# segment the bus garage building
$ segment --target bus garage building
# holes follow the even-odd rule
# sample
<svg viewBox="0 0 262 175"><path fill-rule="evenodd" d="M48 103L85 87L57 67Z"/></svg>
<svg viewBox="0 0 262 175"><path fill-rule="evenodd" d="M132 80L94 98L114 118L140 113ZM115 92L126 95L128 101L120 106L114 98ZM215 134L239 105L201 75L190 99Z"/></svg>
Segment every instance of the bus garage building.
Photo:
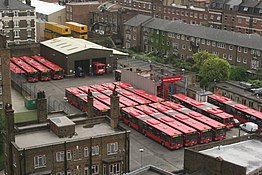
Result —
<svg viewBox="0 0 262 175"><path fill-rule="evenodd" d="M107 72L112 72L112 70L116 69L117 65L117 60L122 58L127 57L128 54L118 51L114 49L108 48L102 46L83 39L74 38L70 37L61 37L55 38L50 40L44 41L40 43L40 52L41 56L42 56L64 68L65 70L65 74L68 75L74 74L77 67L79 66L83 68L86 74L92 74L92 62L98 62L106 64L106 68Z"/></svg>

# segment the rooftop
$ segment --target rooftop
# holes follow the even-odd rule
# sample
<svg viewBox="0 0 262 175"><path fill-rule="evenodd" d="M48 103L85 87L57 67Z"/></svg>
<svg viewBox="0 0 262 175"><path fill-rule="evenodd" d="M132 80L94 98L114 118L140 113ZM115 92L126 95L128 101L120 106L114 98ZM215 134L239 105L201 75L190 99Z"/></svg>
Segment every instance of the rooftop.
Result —
<svg viewBox="0 0 262 175"><path fill-rule="evenodd" d="M97 5L101 4L97 1L90 1L88 2L77 2L67 3L67 5L77 5L81 6L84 5L90 5L95 4L93 5Z"/></svg>
<svg viewBox="0 0 262 175"><path fill-rule="evenodd" d="M54 133L47 129L23 133L15 136L15 143L17 147L22 149L24 148L26 149L32 147L39 147L51 144L62 143L66 141L69 142L77 140L79 140L92 137L98 137L102 135L106 135L113 134L120 132L111 128L110 124L108 123L98 123L100 124L96 124L91 127L84 127L85 125L84 124L78 125L75 126L75 129L76 135L70 138L60 138Z"/></svg>
<svg viewBox="0 0 262 175"><path fill-rule="evenodd" d="M47 15L49 15L58 11L65 9L65 6L62 6L54 3L50 3L38 0L31 0L31 4L34 8L35 6L36 12Z"/></svg>
<svg viewBox="0 0 262 175"><path fill-rule="evenodd" d="M58 37L60 38L56 38L49 40L41 42L41 44L51 48L66 55L74 54L75 53L86 50L90 49L105 50L109 50L113 51L113 54L116 55L127 55L129 54L118 51L114 49L108 48L94 43L83 39L81 39L70 37Z"/></svg>
<svg viewBox="0 0 262 175"><path fill-rule="evenodd" d="M172 173L165 170L164 170L152 165L149 165L142 167L131 172L124 175L176 175Z"/></svg>
<svg viewBox="0 0 262 175"><path fill-rule="evenodd" d="M262 167L262 142L257 140L246 140L248 141L244 141L232 144L220 146L220 150L217 146L206 150L200 151L201 153L214 157L220 157L224 160L233 163L247 168L247 172L245 173L249 173L257 169Z"/></svg>
<svg viewBox="0 0 262 175"><path fill-rule="evenodd" d="M25 10L32 9L34 8L26 4L21 2L22 1L14 0L9 0L9 4L7 7L5 4L5 0L0 0L0 10L8 10L6 9L13 10Z"/></svg>
<svg viewBox="0 0 262 175"><path fill-rule="evenodd" d="M56 117L50 118L51 122L55 124L55 125L59 127L68 126L75 125L75 123L65 116L59 116L61 117Z"/></svg>
<svg viewBox="0 0 262 175"><path fill-rule="evenodd" d="M138 26L142 24L152 18L151 16L143 15L139 14L137 15L126 22L124 23L125 25L134 26Z"/></svg>

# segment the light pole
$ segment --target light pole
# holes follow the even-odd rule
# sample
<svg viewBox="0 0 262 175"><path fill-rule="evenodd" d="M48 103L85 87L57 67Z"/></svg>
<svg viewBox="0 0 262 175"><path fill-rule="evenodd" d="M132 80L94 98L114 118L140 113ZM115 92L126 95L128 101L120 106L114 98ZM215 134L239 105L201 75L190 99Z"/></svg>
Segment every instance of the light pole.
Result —
<svg viewBox="0 0 262 175"><path fill-rule="evenodd" d="M183 77L185 82L184 83L184 95L187 95L187 77L184 76L185 70L184 68L181 69Z"/></svg>
<svg viewBox="0 0 262 175"><path fill-rule="evenodd" d="M142 155L144 151L144 149L140 148L139 151L140 151L141 159L141 169L143 165L142 159Z"/></svg>

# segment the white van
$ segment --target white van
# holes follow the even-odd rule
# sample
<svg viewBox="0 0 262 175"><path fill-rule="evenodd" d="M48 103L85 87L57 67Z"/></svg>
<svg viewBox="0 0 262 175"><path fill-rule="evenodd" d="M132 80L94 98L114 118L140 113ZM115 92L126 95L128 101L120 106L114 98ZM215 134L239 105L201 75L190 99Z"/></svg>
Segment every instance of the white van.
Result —
<svg viewBox="0 0 262 175"><path fill-rule="evenodd" d="M256 132L258 129L258 125L252 122L248 122L243 124L242 125L241 123L239 127L243 130L247 132Z"/></svg>

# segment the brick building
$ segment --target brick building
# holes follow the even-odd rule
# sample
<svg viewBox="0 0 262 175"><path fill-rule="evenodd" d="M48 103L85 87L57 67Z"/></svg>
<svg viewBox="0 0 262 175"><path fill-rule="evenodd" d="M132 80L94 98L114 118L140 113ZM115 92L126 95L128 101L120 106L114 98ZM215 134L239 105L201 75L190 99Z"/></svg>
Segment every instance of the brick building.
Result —
<svg viewBox="0 0 262 175"><path fill-rule="evenodd" d="M262 47L261 48L262 38L255 35L248 35L239 33L213 29L202 26L186 24L179 21L170 21L157 18L149 18L143 15L138 15L125 23L124 40L124 46L127 48L137 48L147 53L151 52L160 53L164 55L175 55L181 59L186 59L191 58L194 53L204 51L215 54L221 58L225 59L232 65L245 67L248 69L256 69L262 67L262 63L260 62ZM159 42L166 46L166 49L159 50L159 48L156 48L155 43L159 43Z"/></svg>
<svg viewBox="0 0 262 175"><path fill-rule="evenodd" d="M13 45L31 43L36 41L35 26L35 19L36 21L35 11L34 7L30 6L29 0L27 5L17 0L1 0L0 3L0 32L6 35L7 39L6 40L7 45Z"/></svg>
<svg viewBox="0 0 262 175"><path fill-rule="evenodd" d="M9 48L6 48L6 38L5 36L0 34L0 117L3 117L4 113L3 109L6 103L11 103L11 89L10 72L10 50Z"/></svg>
<svg viewBox="0 0 262 175"><path fill-rule="evenodd" d="M82 115L78 117L70 118L66 116L54 117L47 119L46 100L43 93L39 93L37 98L38 112L38 118L39 124L21 126L17 126L16 133L14 129L14 112L11 105L7 104L5 108L6 118L5 146L6 161L5 166L6 174L14 175L27 174L34 175L38 174L47 175L65 175L82 174L86 175L91 174L101 175L108 174L122 174L129 171L129 137L130 131L127 131L118 125L119 105L119 97L114 93L111 97L111 112L110 117L105 116L97 117L93 117L91 109L88 115ZM89 105L92 109L93 99L92 95L88 95Z"/></svg>

